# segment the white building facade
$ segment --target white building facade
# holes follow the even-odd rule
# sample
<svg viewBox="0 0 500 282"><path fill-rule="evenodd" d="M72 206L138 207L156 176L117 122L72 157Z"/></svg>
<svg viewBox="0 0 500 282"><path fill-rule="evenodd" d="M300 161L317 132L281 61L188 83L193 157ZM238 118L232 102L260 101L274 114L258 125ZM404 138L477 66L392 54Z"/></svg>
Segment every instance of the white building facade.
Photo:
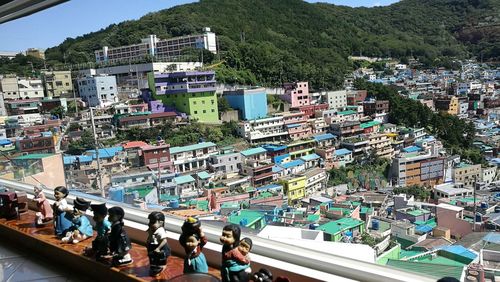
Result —
<svg viewBox="0 0 500 282"><path fill-rule="evenodd" d="M78 80L78 84L79 92L81 99L86 102L89 107L107 107L114 103L118 102L118 95L116 82L116 78L113 76L96 76L94 77L85 77Z"/></svg>

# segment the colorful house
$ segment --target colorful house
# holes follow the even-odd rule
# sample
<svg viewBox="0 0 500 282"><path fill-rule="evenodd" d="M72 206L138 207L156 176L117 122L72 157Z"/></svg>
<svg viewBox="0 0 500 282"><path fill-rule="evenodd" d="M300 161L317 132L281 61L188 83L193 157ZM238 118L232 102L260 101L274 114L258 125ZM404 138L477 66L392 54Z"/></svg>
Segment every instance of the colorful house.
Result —
<svg viewBox="0 0 500 282"><path fill-rule="evenodd" d="M219 122L217 98L215 92L216 88L215 71L193 71L189 72L178 72L163 74L154 74L154 91L157 98L167 105L175 107L179 111L187 113L192 119L196 119L200 122L211 123L215 123Z"/></svg>
<svg viewBox="0 0 500 282"><path fill-rule="evenodd" d="M283 183L284 190L288 198L288 205L295 205L299 203L301 199L305 196L305 190L307 183L307 177L304 175L293 175L285 178L281 180L282 185Z"/></svg>
<svg viewBox="0 0 500 282"><path fill-rule="evenodd" d="M352 238L359 234L363 233L365 228L365 224L363 221L347 217L338 220L329 222L318 227L317 230L320 230L324 232L324 240L327 241L339 242L342 241L343 237L347 236Z"/></svg>
<svg viewBox="0 0 500 282"><path fill-rule="evenodd" d="M232 213L228 217L228 222L249 228L260 230L266 226L265 214L261 212L251 210L247 210L243 209L243 210L236 211Z"/></svg>
<svg viewBox="0 0 500 282"><path fill-rule="evenodd" d="M232 91L224 91L223 96L228 102L231 107L238 110L240 118L244 120L250 120L254 119L263 118L267 116L267 96L264 88L254 87L256 88L243 89L239 89Z"/></svg>

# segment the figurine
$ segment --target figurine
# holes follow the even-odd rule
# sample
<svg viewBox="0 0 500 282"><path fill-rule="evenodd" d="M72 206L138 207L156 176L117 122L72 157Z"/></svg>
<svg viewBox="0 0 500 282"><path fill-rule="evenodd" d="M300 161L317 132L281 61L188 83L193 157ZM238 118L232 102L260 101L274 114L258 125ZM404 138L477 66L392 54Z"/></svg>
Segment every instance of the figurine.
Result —
<svg viewBox="0 0 500 282"><path fill-rule="evenodd" d="M68 205L66 199L69 193L66 187L62 186L59 186L54 189L54 196L56 200L52 206L54 214L54 221L55 235L60 238L61 238L68 232L72 225L71 217L71 213L72 209Z"/></svg>
<svg viewBox="0 0 500 282"><path fill-rule="evenodd" d="M225 254L229 252L235 248L240 240L241 230L239 226L232 224L224 226L221 237L220 236L220 241L223 245L222 252L222 259L221 276L222 282L230 282L228 268L224 266L225 258Z"/></svg>
<svg viewBox="0 0 500 282"><path fill-rule="evenodd" d="M35 222L36 226L41 226L49 222L53 219L53 211L48 200L47 199L44 194L43 191L42 187L35 186L34 188L34 192L35 194L33 200L36 204L38 209L38 212L36 212L36 218Z"/></svg>
<svg viewBox="0 0 500 282"><path fill-rule="evenodd" d="M84 215L86 210L90 207L90 202L78 197L73 202L74 208L72 214L72 226L62 239L61 241L64 243L71 243L76 244L83 240L93 236L93 230L88 218Z"/></svg>
<svg viewBox="0 0 500 282"><path fill-rule="evenodd" d="M186 257L184 261L184 273L208 273L208 267L206 259L202 252L203 246L207 243L207 239L205 235L201 229L201 224L199 220L192 217L188 217L184 222L182 226L182 233L179 239L179 243L184 247L186 253Z"/></svg>
<svg viewBox="0 0 500 282"><path fill-rule="evenodd" d="M148 237L147 242L147 247L148 255L150 263L150 275L155 276L159 275L164 269L167 263L168 258L171 253L170 248L167 241L167 234L164 228L165 219L165 215L161 212L157 211L150 213L148 217L149 221Z"/></svg>
<svg viewBox="0 0 500 282"><path fill-rule="evenodd" d="M93 211L93 219L95 223L94 230L96 230L97 234L96 238L92 242L92 247L85 250L85 254L89 256L95 255L96 260L101 261L109 253L108 246L108 235L111 229L111 224L106 218L108 210L105 203L91 206L91 210Z"/></svg>
<svg viewBox="0 0 500 282"><path fill-rule="evenodd" d="M252 240L249 238L243 238L239 243L237 247L225 253L224 254L224 260L222 268L226 266L229 278L229 281L249 281L249 275L251 274L250 261L248 255L252 247Z"/></svg>
<svg viewBox="0 0 500 282"><path fill-rule="evenodd" d="M124 228L123 229L124 210L120 207L113 207L108 210L108 218L111 223L111 229L109 237L109 246L110 252L112 256L112 264L115 266L121 266L131 264L133 261L129 253L131 247L131 242Z"/></svg>

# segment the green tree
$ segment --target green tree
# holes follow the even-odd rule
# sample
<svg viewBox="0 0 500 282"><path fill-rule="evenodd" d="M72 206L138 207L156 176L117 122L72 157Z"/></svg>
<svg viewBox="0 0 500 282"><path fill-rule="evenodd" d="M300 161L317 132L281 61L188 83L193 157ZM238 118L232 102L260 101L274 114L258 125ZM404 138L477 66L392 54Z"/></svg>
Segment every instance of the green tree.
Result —
<svg viewBox="0 0 500 282"><path fill-rule="evenodd" d="M61 106L58 106L56 107L50 111L50 113L52 116L56 116L60 119L61 119L65 116L66 112L65 108Z"/></svg>
<svg viewBox="0 0 500 282"><path fill-rule="evenodd" d="M230 110L232 110L228 101L223 97L219 97L218 100L218 111L221 113L226 112Z"/></svg>

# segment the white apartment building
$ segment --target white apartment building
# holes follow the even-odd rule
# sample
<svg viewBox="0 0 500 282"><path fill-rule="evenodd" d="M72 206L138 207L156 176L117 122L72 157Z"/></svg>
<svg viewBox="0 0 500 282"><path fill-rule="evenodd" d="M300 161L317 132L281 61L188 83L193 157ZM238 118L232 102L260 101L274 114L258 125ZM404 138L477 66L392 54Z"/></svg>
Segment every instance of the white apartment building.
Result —
<svg viewBox="0 0 500 282"><path fill-rule="evenodd" d="M101 63L108 62L112 63L119 62L127 62L140 60L144 60L149 56L167 60L181 57L183 49L188 48L206 49L213 53L217 53L216 37L215 33L211 32L210 27L205 27L202 34L190 35L160 40L156 35L150 35L146 38L142 39L141 43L125 46L111 48L105 45L102 50L95 50L95 58L97 63Z"/></svg>
<svg viewBox="0 0 500 282"><path fill-rule="evenodd" d="M326 186L327 174L325 170L321 168L315 168L304 173L304 174L307 178L306 189L306 195L311 195L319 191L325 190Z"/></svg>
<svg viewBox="0 0 500 282"><path fill-rule="evenodd" d="M77 81L80 96L83 101L86 102L89 107L107 107L114 103L118 102L118 95L116 82L116 78L113 76L95 76L93 77L86 77L82 78Z"/></svg>
<svg viewBox="0 0 500 282"><path fill-rule="evenodd" d="M179 173L183 174L199 170L206 170L208 167L208 160L210 156L218 154L218 152L216 144L211 142L204 142L200 143L186 146L176 147L170 147L170 157L173 162L174 169L175 173Z"/></svg>
<svg viewBox="0 0 500 282"><path fill-rule="evenodd" d="M278 116L274 117L261 119L251 120L240 123L239 128L239 134L246 139L252 143L256 142L274 140L278 140L288 137L288 132L284 125L284 120L283 116Z"/></svg>
<svg viewBox="0 0 500 282"><path fill-rule="evenodd" d="M19 98L22 99L43 98L44 96L44 90L42 80L36 79L18 79Z"/></svg>
<svg viewBox="0 0 500 282"><path fill-rule="evenodd" d="M347 106L347 91L345 90L342 90L338 91L329 91L326 93L327 101L328 104L330 109L341 109Z"/></svg>
<svg viewBox="0 0 500 282"><path fill-rule="evenodd" d="M497 168L496 166L492 166L492 167L483 168L482 170L481 181L488 185L489 184L493 182L495 180Z"/></svg>

